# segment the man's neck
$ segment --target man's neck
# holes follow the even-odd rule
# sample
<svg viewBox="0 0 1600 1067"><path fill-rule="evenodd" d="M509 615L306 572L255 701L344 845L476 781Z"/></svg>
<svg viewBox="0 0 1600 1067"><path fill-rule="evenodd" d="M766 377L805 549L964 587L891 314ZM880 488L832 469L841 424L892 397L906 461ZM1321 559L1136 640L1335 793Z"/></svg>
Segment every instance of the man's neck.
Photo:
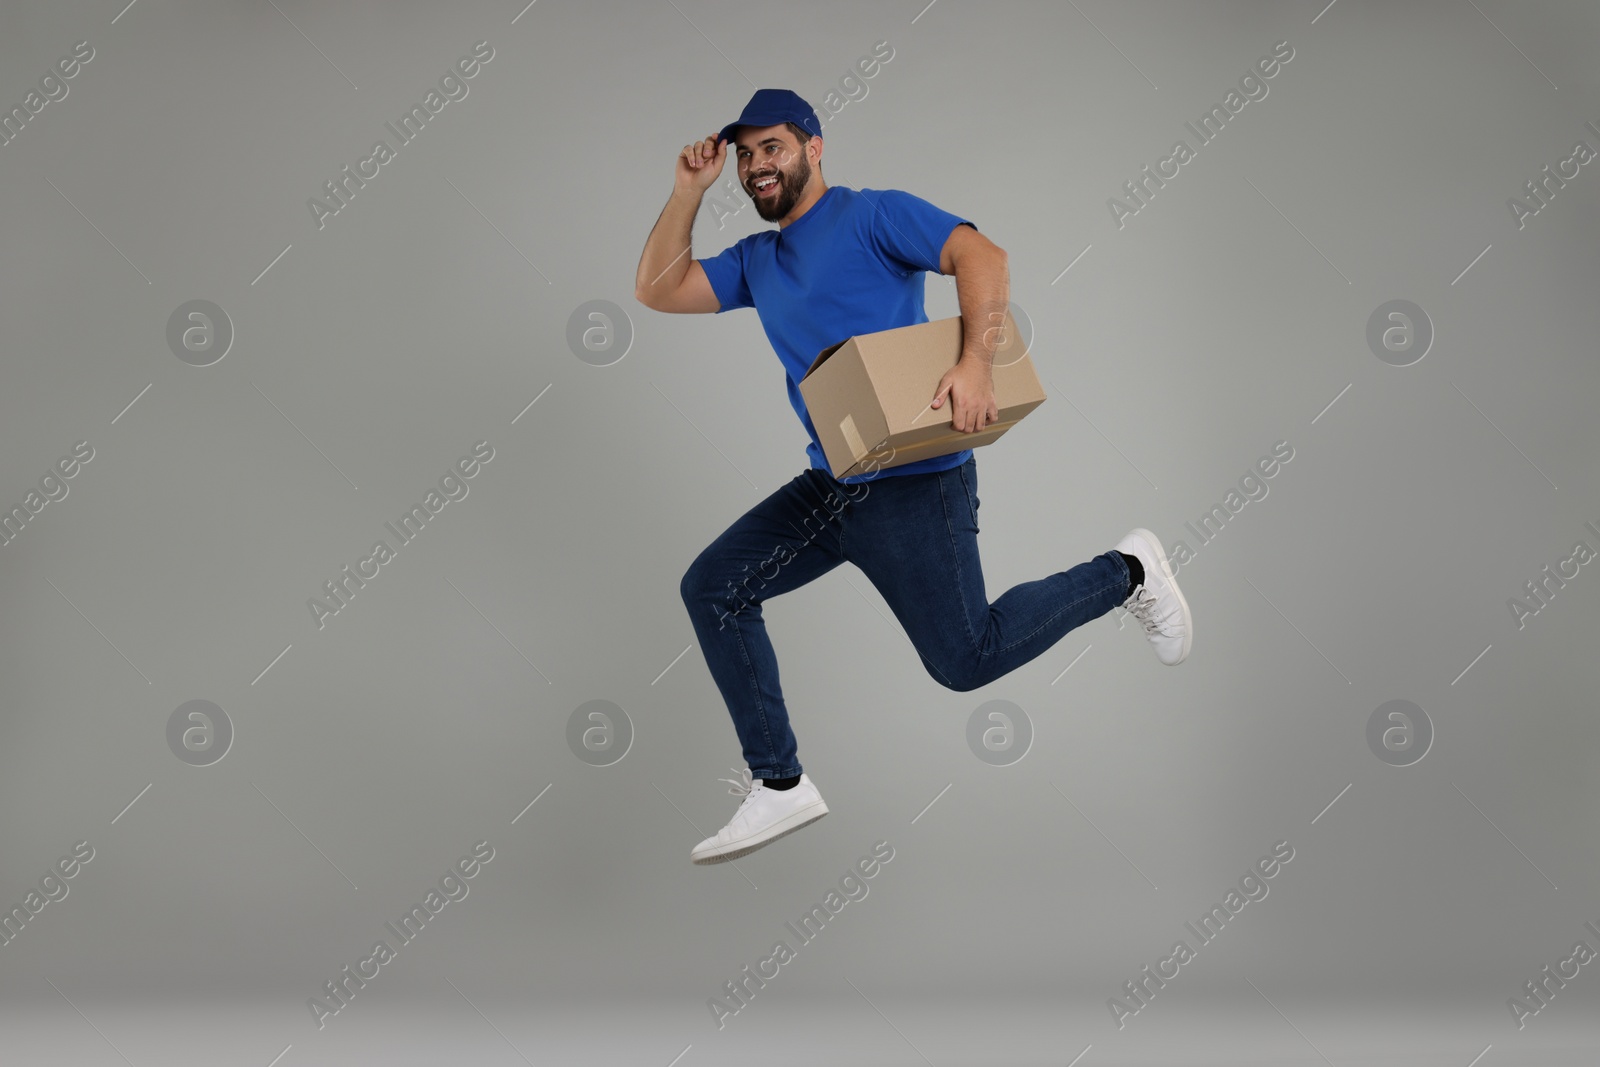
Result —
<svg viewBox="0 0 1600 1067"><path fill-rule="evenodd" d="M821 198L828 188L818 174L814 181L808 183L807 193L795 206L787 216L778 222L780 229L784 228L801 218Z"/></svg>

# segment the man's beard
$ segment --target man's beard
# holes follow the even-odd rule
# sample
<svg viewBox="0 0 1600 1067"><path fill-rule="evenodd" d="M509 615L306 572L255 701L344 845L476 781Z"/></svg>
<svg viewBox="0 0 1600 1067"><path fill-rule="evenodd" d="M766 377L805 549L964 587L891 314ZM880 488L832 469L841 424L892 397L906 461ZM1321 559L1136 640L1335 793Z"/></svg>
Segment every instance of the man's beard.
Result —
<svg viewBox="0 0 1600 1067"><path fill-rule="evenodd" d="M779 189L770 199L751 193L759 215L766 221L777 221L788 215L800 198L811 174L808 161L802 154L792 171L777 170Z"/></svg>

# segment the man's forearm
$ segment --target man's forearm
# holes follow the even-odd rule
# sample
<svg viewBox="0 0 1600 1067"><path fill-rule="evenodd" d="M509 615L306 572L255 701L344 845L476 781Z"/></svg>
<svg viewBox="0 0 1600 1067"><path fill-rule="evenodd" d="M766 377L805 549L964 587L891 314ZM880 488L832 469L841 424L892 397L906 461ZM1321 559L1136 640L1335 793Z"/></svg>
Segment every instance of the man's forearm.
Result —
<svg viewBox="0 0 1600 1067"><path fill-rule="evenodd" d="M689 269L692 227L703 194L682 192L675 190L662 212L646 243L636 276L636 297L648 305L652 293L671 293L678 287Z"/></svg>
<svg viewBox="0 0 1600 1067"><path fill-rule="evenodd" d="M996 348L1002 337L1002 332L1009 303L1009 280L1008 259L1004 253L995 251L984 253L971 251L954 265L958 302L963 325L962 363L974 363L991 369Z"/></svg>

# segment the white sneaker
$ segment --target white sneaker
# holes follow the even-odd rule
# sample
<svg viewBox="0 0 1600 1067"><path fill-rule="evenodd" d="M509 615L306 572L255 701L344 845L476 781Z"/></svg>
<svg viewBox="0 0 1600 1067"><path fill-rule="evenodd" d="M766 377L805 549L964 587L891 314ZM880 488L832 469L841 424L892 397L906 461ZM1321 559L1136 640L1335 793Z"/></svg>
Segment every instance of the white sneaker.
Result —
<svg viewBox="0 0 1600 1067"><path fill-rule="evenodd" d="M1177 665L1188 656L1192 643L1193 626L1191 613L1167 562L1159 539L1148 529L1134 528L1113 549L1137 558L1144 571L1144 580L1121 606L1142 624L1158 658L1166 665Z"/></svg>
<svg viewBox="0 0 1600 1067"><path fill-rule="evenodd" d="M816 787L803 772L797 785L787 790L768 789L762 779L753 779L749 768L736 769L741 779L719 779L731 783L730 794L744 796L743 800L729 823L714 836L703 841L692 850L692 863L702 865L720 863L742 857L821 818L828 810Z"/></svg>

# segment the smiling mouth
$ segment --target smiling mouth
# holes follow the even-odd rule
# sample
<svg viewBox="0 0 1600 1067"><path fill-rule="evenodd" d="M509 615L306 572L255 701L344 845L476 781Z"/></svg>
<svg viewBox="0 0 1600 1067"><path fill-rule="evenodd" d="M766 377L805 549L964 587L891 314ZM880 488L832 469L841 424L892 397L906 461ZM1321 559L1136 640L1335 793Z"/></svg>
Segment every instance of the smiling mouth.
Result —
<svg viewBox="0 0 1600 1067"><path fill-rule="evenodd" d="M765 187L761 187L756 183L752 183L752 187L757 195L764 196L774 194L782 183L774 176L770 184Z"/></svg>

